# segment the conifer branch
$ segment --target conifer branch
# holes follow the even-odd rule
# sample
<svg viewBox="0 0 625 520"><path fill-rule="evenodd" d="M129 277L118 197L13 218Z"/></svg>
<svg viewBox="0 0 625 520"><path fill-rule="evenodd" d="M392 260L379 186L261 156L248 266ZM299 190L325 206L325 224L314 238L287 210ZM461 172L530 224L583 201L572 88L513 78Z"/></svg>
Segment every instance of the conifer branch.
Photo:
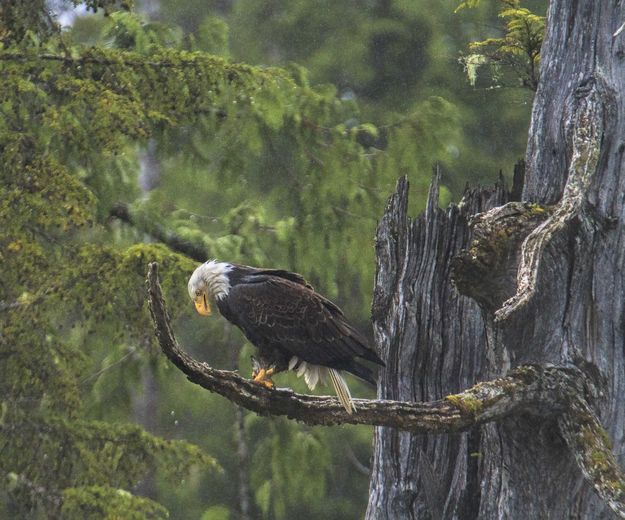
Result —
<svg viewBox="0 0 625 520"><path fill-rule="evenodd" d="M172 231L157 223L151 222L149 226L142 222L137 222L127 205L122 203L115 203L109 211L109 217L117 219L135 228L139 231L150 235L153 239L166 245L173 251L180 253L198 262L205 262L210 256L207 250L201 244L186 239Z"/></svg>
<svg viewBox="0 0 625 520"><path fill-rule="evenodd" d="M250 74L254 72L254 67L242 64L230 64L220 57L204 56L199 57L190 53L171 53L156 60L143 58L140 54L128 51L124 53L119 58L119 53L111 57L101 51L97 54L93 48L91 53L87 52L81 55L75 56L66 54L44 53L37 54L17 52L0 52L0 61L25 62L36 60L58 62L73 66L92 65L139 68L146 66L155 68L174 69L197 68L208 64L221 66L230 74L232 79L239 74ZM273 72L280 72L277 68L268 69ZM286 75L281 78L286 80Z"/></svg>

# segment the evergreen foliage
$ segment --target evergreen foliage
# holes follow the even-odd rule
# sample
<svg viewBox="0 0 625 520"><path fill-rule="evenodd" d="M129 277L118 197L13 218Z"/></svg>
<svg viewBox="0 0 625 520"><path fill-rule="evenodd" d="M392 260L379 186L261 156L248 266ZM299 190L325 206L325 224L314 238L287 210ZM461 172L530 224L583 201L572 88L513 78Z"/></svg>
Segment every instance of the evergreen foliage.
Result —
<svg viewBox="0 0 625 520"><path fill-rule="evenodd" d="M494 81L500 81L505 68L511 71L515 79L520 82L523 86L535 91L538 85L539 77L540 54L545 28L545 17L537 15L529 9L521 6L521 0L499 0L500 4L499 16L505 23L505 36L470 42L469 49L473 52L463 57L463 61L468 78L471 84L475 85L478 68L483 65L489 65ZM457 10L469 7L475 7L479 4L479 0L469 0L463 2L458 6Z"/></svg>

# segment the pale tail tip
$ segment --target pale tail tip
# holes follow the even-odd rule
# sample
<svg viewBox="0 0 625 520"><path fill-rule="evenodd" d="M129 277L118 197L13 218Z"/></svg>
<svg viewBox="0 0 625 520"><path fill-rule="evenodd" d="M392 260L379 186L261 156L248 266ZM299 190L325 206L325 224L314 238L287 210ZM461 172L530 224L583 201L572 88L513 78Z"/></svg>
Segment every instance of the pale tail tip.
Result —
<svg viewBox="0 0 625 520"><path fill-rule="evenodd" d="M353 414L356 409L348 387L340 372L334 369L329 369L329 374L338 398L340 402L347 412L349 414Z"/></svg>

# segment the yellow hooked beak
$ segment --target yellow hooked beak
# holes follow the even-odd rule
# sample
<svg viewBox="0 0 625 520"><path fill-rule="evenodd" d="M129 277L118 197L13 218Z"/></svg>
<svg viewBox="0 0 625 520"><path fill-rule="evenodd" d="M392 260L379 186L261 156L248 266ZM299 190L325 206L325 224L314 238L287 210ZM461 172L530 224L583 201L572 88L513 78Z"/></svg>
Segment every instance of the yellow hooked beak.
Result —
<svg viewBox="0 0 625 520"><path fill-rule="evenodd" d="M201 315L206 316L210 316L212 313L212 311L205 293L203 293L195 297L194 301L197 312Z"/></svg>

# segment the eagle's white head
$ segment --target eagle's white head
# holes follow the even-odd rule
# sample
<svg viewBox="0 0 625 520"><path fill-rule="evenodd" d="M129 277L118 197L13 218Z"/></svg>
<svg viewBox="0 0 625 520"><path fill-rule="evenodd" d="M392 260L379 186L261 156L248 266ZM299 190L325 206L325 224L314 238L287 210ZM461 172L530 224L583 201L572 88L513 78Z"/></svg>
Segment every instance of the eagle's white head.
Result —
<svg viewBox="0 0 625 520"><path fill-rule="evenodd" d="M215 260L210 260L199 266L193 273L188 282L188 289L189 295L194 302L198 313L204 315L210 315L211 311L209 300L211 298L219 300L227 296L231 286L229 281L228 274L233 268L231 264L219 262Z"/></svg>

